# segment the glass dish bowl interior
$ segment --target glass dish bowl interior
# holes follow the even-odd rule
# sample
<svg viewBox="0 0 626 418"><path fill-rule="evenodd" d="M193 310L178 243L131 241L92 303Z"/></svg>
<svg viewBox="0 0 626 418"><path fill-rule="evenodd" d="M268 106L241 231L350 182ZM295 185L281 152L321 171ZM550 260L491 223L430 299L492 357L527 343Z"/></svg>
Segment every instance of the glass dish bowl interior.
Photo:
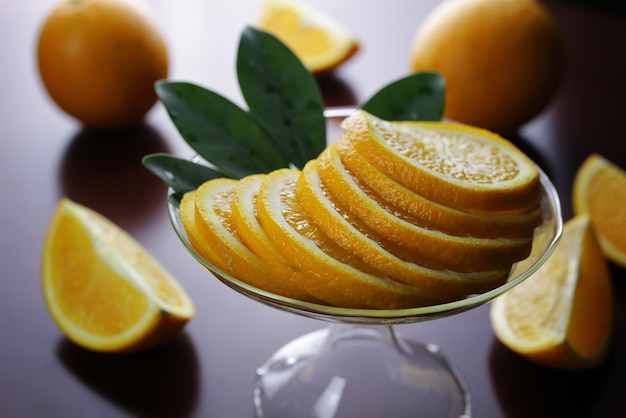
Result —
<svg viewBox="0 0 626 418"><path fill-rule="evenodd" d="M309 317L337 323L379 325L387 325L418 322L447 316L468 310L488 302L523 281L535 272L551 254L557 244L562 231L562 221L559 200L556 190L545 173L539 169L542 190L541 208L544 222L535 230L531 254L525 259L513 265L507 281L502 285L485 293L473 295L457 301L440 304L414 308L387 310L342 308L306 302L278 295L250 285L241 280L222 271L201 256L192 246L185 232L177 205L169 199L168 208L169 218L178 237L192 256L222 282L231 288L253 299L276 308Z"/></svg>

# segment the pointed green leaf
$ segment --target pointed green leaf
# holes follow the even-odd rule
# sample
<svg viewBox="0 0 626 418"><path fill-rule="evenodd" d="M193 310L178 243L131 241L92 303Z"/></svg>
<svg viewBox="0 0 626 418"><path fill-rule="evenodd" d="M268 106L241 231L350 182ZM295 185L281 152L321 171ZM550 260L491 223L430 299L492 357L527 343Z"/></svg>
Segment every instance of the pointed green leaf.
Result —
<svg viewBox="0 0 626 418"><path fill-rule="evenodd" d="M317 157L326 145L326 124L323 112L323 101L315 79L288 47L271 34L248 26L243 32L240 41L237 59L237 71L240 88L252 115L274 141L289 162L300 168L310 160Z"/></svg>
<svg viewBox="0 0 626 418"><path fill-rule="evenodd" d="M438 121L442 119L445 106L445 83L442 77L436 72L418 72L395 81L382 88L360 107L365 110L382 119L392 121L396 120L433 121Z"/></svg>
<svg viewBox="0 0 626 418"><path fill-rule="evenodd" d="M194 190L201 184L210 179L224 177L221 173L207 166L199 164L189 160L178 158L167 154L159 153L146 155L142 160L142 164L150 171L157 176L169 186L174 192L173 196L176 202L179 202L182 197L186 192Z"/></svg>
<svg viewBox="0 0 626 418"><path fill-rule="evenodd" d="M288 162L281 155L274 144L250 115L232 102L218 94L191 83L179 82L158 82L156 86L157 93L184 140L203 158L215 166L224 176L238 178L251 174L268 172L274 169L288 166Z"/></svg>

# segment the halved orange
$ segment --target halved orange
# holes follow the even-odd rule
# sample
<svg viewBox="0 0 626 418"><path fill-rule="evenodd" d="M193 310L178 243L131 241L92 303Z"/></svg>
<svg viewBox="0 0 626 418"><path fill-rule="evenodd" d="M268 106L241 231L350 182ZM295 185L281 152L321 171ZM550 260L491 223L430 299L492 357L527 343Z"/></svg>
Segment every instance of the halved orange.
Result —
<svg viewBox="0 0 626 418"><path fill-rule="evenodd" d="M335 142L334 146L340 157L341 162L352 176L357 179L361 188L373 199L381 199L379 205L390 207L390 211L399 213L404 212L411 216L411 221L422 227L441 231L451 235L489 238L502 237L514 238L530 236L541 221L542 214L539 208L533 209L527 212L511 214L489 214L475 213L454 209L429 200L419 193L409 189L385 174L354 149L346 136L342 136Z"/></svg>
<svg viewBox="0 0 626 418"><path fill-rule="evenodd" d="M304 284L309 293L336 306L356 308L370 307L384 309L415 307L435 303L441 300L440 296L402 284L388 278L386 274L372 267L341 247L323 232L305 213L296 197L296 185L301 172L289 169L279 169L267 175L262 184L257 201L257 206L259 222L276 248L288 259L295 263L313 278Z"/></svg>
<svg viewBox="0 0 626 418"><path fill-rule="evenodd" d="M507 269L515 262L528 256L532 245L532 236L520 238L477 238L469 236L460 237L421 227L396 211L391 211L380 205L381 199L374 199L361 188L354 177L350 175L342 164L334 146L330 145L318 158L320 176L334 200L344 206L348 211L374 231L412 252L417 258L417 263L421 264L425 260L431 260L436 263L435 268L441 267L459 272L476 272Z"/></svg>
<svg viewBox="0 0 626 418"><path fill-rule="evenodd" d="M575 214L587 214L590 218L602 249L606 257L626 269L626 172L615 164L598 154L592 154L583 162L576 175L573 188L573 205Z"/></svg>
<svg viewBox="0 0 626 418"><path fill-rule="evenodd" d="M538 170L530 159L509 142L489 131L464 125L442 122L391 122L382 120L360 109L342 122L342 126L354 148L370 162L387 175L408 188L437 203L463 211L492 213L528 211L537 208L540 200L540 188Z"/></svg>
<svg viewBox="0 0 626 418"><path fill-rule="evenodd" d="M258 23L258 27L275 35L293 51L310 71L315 74L329 72L353 56L359 50L359 43L354 34L341 23L302 0L266 0L264 4Z"/></svg>
<svg viewBox="0 0 626 418"><path fill-rule="evenodd" d="M42 283L44 295L49 311L59 327L72 342L91 350L106 352L125 352L146 349L161 343L176 334L193 317L195 310L193 303L183 288L170 273L131 236L109 220L93 210L67 199L62 198L49 224L42 255Z"/></svg>
<svg viewBox="0 0 626 418"><path fill-rule="evenodd" d="M303 300L310 300L310 296L293 283L289 278L277 274L254 253L242 243L239 233L235 227L232 218L232 204L238 182L232 179L218 178L203 183L195 192L196 226L199 233L206 245L210 246L215 257L207 260L223 271L244 282L267 291L288 297Z"/></svg>
<svg viewBox="0 0 626 418"><path fill-rule="evenodd" d="M310 218L331 238L348 251L356 255L373 267L386 273L390 278L426 291L441 294L442 299L455 300L463 298L470 294L484 292L502 284L508 275L509 268L492 271L461 273L443 269L436 270L407 260L413 257L403 248L390 242L366 226L336 201L323 184L318 171L318 161L312 159L304 168L298 180L296 192L300 204Z"/></svg>
<svg viewBox="0 0 626 418"><path fill-rule="evenodd" d="M583 215L573 218L565 224L562 237L553 254L536 273L495 300L491 307L491 322L495 333L499 340L514 351L532 361L551 367L573 369L591 368L600 364L606 356L610 344L613 312L611 279L608 268L593 231L589 218Z"/></svg>

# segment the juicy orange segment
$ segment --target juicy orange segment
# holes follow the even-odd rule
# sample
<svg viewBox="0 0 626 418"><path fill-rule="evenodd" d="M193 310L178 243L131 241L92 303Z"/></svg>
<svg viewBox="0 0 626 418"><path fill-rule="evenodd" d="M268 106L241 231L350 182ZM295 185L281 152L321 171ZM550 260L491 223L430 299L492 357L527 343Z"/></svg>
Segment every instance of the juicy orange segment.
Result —
<svg viewBox="0 0 626 418"><path fill-rule="evenodd" d="M212 250L206 254L211 257L206 259L223 271L251 285L280 295L303 300L309 300L310 296L292 283L288 278L278 275L267 266L261 259L242 243L237 230L234 226L232 218L232 203L238 181L230 179L221 178L205 182L196 190L194 199L196 214L195 218L197 230L202 239Z"/></svg>
<svg viewBox="0 0 626 418"><path fill-rule="evenodd" d="M540 188L538 172L533 162L510 143L493 133L480 129L458 124L438 122L386 122L361 110L344 120L342 125L354 148L384 173L408 188L435 202L460 210L475 212L499 212L532 210L537 207L540 199Z"/></svg>
<svg viewBox="0 0 626 418"><path fill-rule="evenodd" d="M318 161L312 160L304 167L297 184L297 197L302 207L310 218L331 238L348 251L354 253L374 268L384 272L393 279L426 291L441 294L442 299L456 300L473 293L477 293L492 289L503 282L507 275L509 269L471 273L460 273L447 270L435 270L401 258L403 254L408 259L406 252L402 248L387 241L355 218L332 198L321 180L318 170Z"/></svg>
<svg viewBox="0 0 626 418"><path fill-rule="evenodd" d="M359 44L356 38L345 26L314 8L302 0L266 0L258 24L259 28L274 34L294 52L311 72L316 74L330 71L349 59L359 48Z"/></svg>
<svg viewBox="0 0 626 418"><path fill-rule="evenodd" d="M612 291L609 271L587 216L579 216L565 223L562 237L553 254L535 274L495 300L491 308L491 322L497 337L507 346L530 360L552 367L574 369L595 367L605 358L610 341L612 322Z"/></svg>
<svg viewBox="0 0 626 418"><path fill-rule="evenodd" d="M441 267L459 272L478 272L488 270L508 269L511 264L528 256L532 243L531 237L519 238L485 238L463 237L449 235L437 230L423 228L410 221L410 217L401 215L398 211L392 212L379 204L380 200L374 199L363 190L356 181L345 169L334 147L330 145L318 158L320 176L333 198L374 231L412 252L421 260L431 260L437 263L436 267Z"/></svg>
<svg viewBox="0 0 626 418"><path fill-rule="evenodd" d="M324 233L303 211L296 197L296 185L300 172L288 169L281 169L271 173L264 179L258 196L257 205L259 222L277 249L288 259L294 262L311 276L306 289L311 294L336 306L358 308L371 307L385 309L412 307L435 303L440 297L391 280L383 273L373 268L342 248Z"/></svg>
<svg viewBox="0 0 626 418"><path fill-rule="evenodd" d="M193 317L195 310L193 303L179 283L135 240L116 225L96 212L64 198L58 206L48 228L42 256L42 283L45 299L52 317L64 333L75 343L91 350L107 352L120 352L142 350L163 342L174 335Z"/></svg>
<svg viewBox="0 0 626 418"><path fill-rule="evenodd" d="M573 205L575 214L587 214L590 218L601 247L606 257L626 269L626 172L605 158L597 154L592 154L584 162L579 169L575 178L573 189Z"/></svg>
<svg viewBox="0 0 626 418"><path fill-rule="evenodd" d="M347 137L342 136L335 142L334 146L346 170L351 173L353 177L359 180L361 188L373 199L380 199L379 205L391 207L391 211L404 212L411 216L412 221L418 225L429 229L438 230L448 234L460 236L470 236L486 238L506 237L513 238L530 236L541 221L541 212L539 208L525 212L513 214L488 214L474 213L458 210L436 203L409 189L385 174L354 149Z"/></svg>

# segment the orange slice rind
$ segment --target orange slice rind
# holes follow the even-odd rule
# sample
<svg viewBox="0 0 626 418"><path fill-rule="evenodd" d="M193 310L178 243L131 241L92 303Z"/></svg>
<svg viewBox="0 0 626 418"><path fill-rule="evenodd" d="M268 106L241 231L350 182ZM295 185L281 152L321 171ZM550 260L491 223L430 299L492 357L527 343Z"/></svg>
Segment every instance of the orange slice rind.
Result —
<svg viewBox="0 0 626 418"><path fill-rule="evenodd" d="M194 200L196 213L195 220L195 226L200 237L213 250L207 255L215 255L207 260L223 271L253 286L284 296L302 300L309 300L310 296L295 285L288 278L276 274L260 258L241 242L238 232L234 226L232 218L232 203L238 182L231 179L219 178L204 183L195 192Z"/></svg>
<svg viewBox="0 0 626 418"><path fill-rule="evenodd" d="M354 148L384 173L408 188L437 203L460 210L479 213L516 212L536 209L540 200L540 187L538 173L532 161L509 142L489 131L464 125L441 122L387 122L363 111L359 111L343 121L342 125Z"/></svg>
<svg viewBox="0 0 626 418"><path fill-rule="evenodd" d="M464 273L447 270L437 270L400 258L402 254L408 258L402 248L389 242L355 218L333 198L325 187L320 177L317 160L312 160L304 167L297 184L297 197L307 215L331 238L348 251L355 254L373 267L384 272L393 279L420 289L442 295L441 299L457 300L470 294L484 292L502 283L507 276L509 269ZM422 260L423 264L429 263Z"/></svg>
<svg viewBox="0 0 626 418"><path fill-rule="evenodd" d="M396 282L390 279L383 273L373 268L343 249L321 231L302 210L295 196L299 172L291 169L282 169L270 173L263 182L257 202L259 221L276 247L286 257L296 262L315 279L308 282L310 286L307 290L313 295L338 306L358 308L370 307L382 309L404 308L431 304L438 300L437 296Z"/></svg>

